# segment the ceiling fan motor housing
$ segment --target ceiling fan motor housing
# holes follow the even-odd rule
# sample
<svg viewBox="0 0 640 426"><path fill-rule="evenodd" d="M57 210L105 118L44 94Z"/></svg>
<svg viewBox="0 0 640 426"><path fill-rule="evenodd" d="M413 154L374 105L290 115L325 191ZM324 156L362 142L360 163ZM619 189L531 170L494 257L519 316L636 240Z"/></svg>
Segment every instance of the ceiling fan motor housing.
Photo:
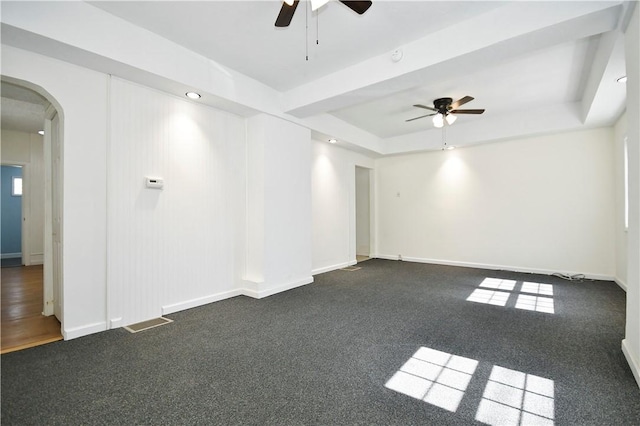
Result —
<svg viewBox="0 0 640 426"><path fill-rule="evenodd" d="M439 113L443 115L447 115L448 114L452 104L453 100L452 98L447 97L445 98L441 98L434 100L434 106L436 110L438 110Z"/></svg>

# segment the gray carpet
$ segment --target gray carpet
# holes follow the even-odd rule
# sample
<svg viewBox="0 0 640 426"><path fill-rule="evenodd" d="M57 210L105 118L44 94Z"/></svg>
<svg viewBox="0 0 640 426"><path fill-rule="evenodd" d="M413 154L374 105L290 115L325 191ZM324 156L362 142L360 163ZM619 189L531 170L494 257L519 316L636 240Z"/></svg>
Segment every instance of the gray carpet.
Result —
<svg viewBox="0 0 640 426"><path fill-rule="evenodd" d="M495 424L516 424L539 412L535 402L542 401L542 415L534 424L579 425L640 425L640 391L619 347L624 336L625 294L615 283L598 281L570 282L555 277L371 259L356 272L336 271L316 276L315 283L261 300L238 297L168 316L176 322L135 334L118 329L66 342L60 342L2 356L2 424L90 424L347 425L478 424L476 417ZM553 314L515 308L524 281L553 285ZM518 280L505 306L466 301L486 277ZM420 368L433 369L439 362L423 355L432 353L474 365L465 377L454 363L447 363L431 384ZM428 393L390 379L404 375L419 384L430 384ZM495 369L526 379L526 387L501 380ZM534 388L536 383L550 384L551 392Z"/></svg>

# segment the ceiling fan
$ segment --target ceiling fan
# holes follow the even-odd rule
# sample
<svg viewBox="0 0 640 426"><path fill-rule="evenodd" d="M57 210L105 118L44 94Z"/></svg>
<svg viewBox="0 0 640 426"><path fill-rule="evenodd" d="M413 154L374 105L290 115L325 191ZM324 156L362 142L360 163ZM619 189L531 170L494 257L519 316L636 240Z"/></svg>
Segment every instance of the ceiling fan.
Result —
<svg viewBox="0 0 640 426"><path fill-rule="evenodd" d="M433 120L434 126L439 128L444 126L444 120L450 125L458 118L454 114L480 114L484 113L485 109L457 109L462 105L472 101L474 98L470 96L464 96L464 97L454 102L453 102L452 98L441 98L434 100L434 105L433 107L417 104L412 106L433 111L433 113L405 120L407 122L431 116L434 116Z"/></svg>
<svg viewBox="0 0 640 426"><path fill-rule="evenodd" d="M280 11L275 23L275 27L288 27L300 0L284 0ZM358 1L338 0L355 12L361 15L367 11L372 4L372 1ZM328 0L310 0L312 4L312 10L315 10L328 2Z"/></svg>

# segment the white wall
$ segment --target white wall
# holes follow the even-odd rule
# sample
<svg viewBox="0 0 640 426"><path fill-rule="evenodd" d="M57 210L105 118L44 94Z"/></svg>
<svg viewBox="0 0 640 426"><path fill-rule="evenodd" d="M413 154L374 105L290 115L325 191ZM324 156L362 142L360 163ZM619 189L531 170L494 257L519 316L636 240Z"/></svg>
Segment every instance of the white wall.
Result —
<svg viewBox="0 0 640 426"><path fill-rule="evenodd" d="M23 261L27 265L43 264L44 258L44 192L45 188L44 175L44 162L43 139L41 135L11 130L2 129L1 146L2 160L3 164L12 163L25 165L24 171L25 193L27 197L23 214L27 219L27 225L26 234L22 237L28 239L27 247L30 253L22 253Z"/></svg>
<svg viewBox="0 0 640 426"><path fill-rule="evenodd" d="M246 287L246 294L258 298L312 282L311 269L311 214L310 131L295 124L264 114L259 114L247 120L248 171L247 208L247 229L248 235Z"/></svg>
<svg viewBox="0 0 640 426"><path fill-rule="evenodd" d="M370 212L371 202L370 191L371 193L371 170L360 167L356 167L355 172L356 176L356 180L355 184L356 188L356 255L370 256L370 248L371 216Z"/></svg>
<svg viewBox="0 0 640 426"><path fill-rule="evenodd" d="M236 116L24 50L2 46L2 76L39 92L49 99L60 114L63 139L63 302L62 329L66 340L240 294L261 297L314 281L311 275L311 213L310 130L265 114L247 121ZM156 174L166 179L166 189L160 192L143 189L143 177ZM244 279L255 263L247 265L252 253L260 253L259 282ZM252 225L246 211L259 211L260 220Z"/></svg>
<svg viewBox="0 0 640 426"><path fill-rule="evenodd" d="M616 255L615 280L623 289L627 289L627 246L628 240L627 236L628 232L625 228L625 208L624 157L624 140L627 135L627 115L625 112L618 120L613 128L613 136L614 142L613 146L614 152L615 208L615 253Z"/></svg>
<svg viewBox="0 0 640 426"><path fill-rule="evenodd" d="M65 338L72 338L106 329L106 211L107 105L107 76L51 58L3 45L1 50L2 60L1 75L31 83L37 87L29 86L47 97L60 113L64 137L63 160L63 269L63 285L64 299L62 327Z"/></svg>
<svg viewBox="0 0 640 426"><path fill-rule="evenodd" d="M374 168L374 159L321 141L313 140L312 145L311 174L312 192L312 226L313 232L312 265L314 274L340 268L355 263L356 232L355 227L355 167L360 166L370 168Z"/></svg>
<svg viewBox="0 0 640 426"><path fill-rule="evenodd" d="M109 317L112 327L131 324L238 294L236 290L244 267L244 219L245 161L244 120L234 115L121 80L112 77L110 96L111 103L108 181L108 265ZM145 188L144 176L164 178L164 190Z"/></svg>
<svg viewBox="0 0 640 426"><path fill-rule="evenodd" d="M378 256L395 258L399 255L409 260L548 272L581 273L602 277L613 277L615 270L614 245L614 212L612 131L608 128L515 140L454 150L379 159L376 163L376 177L378 216Z"/></svg>
<svg viewBox="0 0 640 426"><path fill-rule="evenodd" d="M625 48L627 75L627 113L628 125L627 129L629 153L629 224L627 246L628 263L627 268L627 305L625 339L622 344L623 350L636 379L640 387L640 123L638 119L640 114L640 7L636 2L633 15L625 34Z"/></svg>

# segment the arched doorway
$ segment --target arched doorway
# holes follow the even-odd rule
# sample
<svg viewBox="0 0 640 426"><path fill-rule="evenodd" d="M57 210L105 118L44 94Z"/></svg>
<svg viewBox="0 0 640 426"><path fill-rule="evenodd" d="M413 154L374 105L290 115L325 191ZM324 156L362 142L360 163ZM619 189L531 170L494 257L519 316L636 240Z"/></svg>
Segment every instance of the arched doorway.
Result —
<svg viewBox="0 0 640 426"><path fill-rule="evenodd" d="M46 343L62 339L63 310L61 225L62 221L62 143L61 108L54 98L42 88L25 81L2 76L2 125L3 163L13 160L22 161L24 173L23 213L22 218L23 240L20 265L13 268L2 268L2 353Z"/></svg>

